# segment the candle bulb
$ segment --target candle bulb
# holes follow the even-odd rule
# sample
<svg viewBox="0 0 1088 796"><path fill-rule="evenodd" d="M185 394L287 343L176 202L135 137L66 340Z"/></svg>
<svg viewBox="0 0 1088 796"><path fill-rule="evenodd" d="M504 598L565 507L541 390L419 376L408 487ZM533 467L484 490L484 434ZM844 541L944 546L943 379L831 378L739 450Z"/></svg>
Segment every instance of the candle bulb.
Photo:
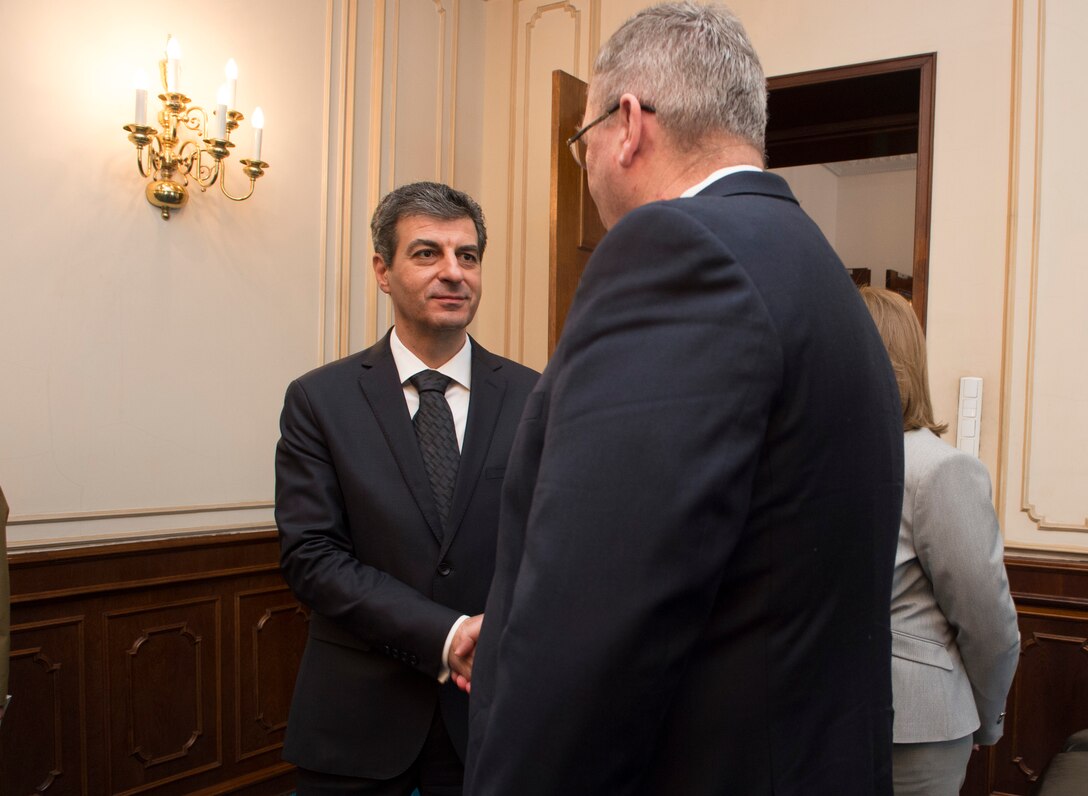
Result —
<svg viewBox="0 0 1088 796"><path fill-rule="evenodd" d="M229 90L227 85L224 84L219 87L217 94L216 129L215 138L220 139L226 139L226 128Z"/></svg>
<svg viewBox="0 0 1088 796"><path fill-rule="evenodd" d="M181 56L181 48L177 39L171 36L168 41L167 48L167 93L174 93L178 92L179 61Z"/></svg>
<svg viewBox="0 0 1088 796"><path fill-rule="evenodd" d="M252 122L254 129L254 154L252 159L256 161L261 161L261 149L264 123L265 123L263 111L258 105L254 112Z"/></svg>
<svg viewBox="0 0 1088 796"><path fill-rule="evenodd" d="M238 68L234 59L230 58L225 66L226 85L228 90L228 95L227 102L229 109L236 109L236 93L238 72Z"/></svg>
<svg viewBox="0 0 1088 796"><path fill-rule="evenodd" d="M134 124L141 126L146 126L148 80L146 72L142 69L138 69L134 77L135 97L135 117Z"/></svg>

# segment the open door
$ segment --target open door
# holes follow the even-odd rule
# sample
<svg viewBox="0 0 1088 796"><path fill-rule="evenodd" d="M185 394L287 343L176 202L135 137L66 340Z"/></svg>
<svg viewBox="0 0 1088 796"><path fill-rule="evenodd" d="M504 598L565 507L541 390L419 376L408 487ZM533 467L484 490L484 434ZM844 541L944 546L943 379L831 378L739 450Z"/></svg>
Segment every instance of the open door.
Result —
<svg viewBox="0 0 1088 796"><path fill-rule="evenodd" d="M550 219L550 250L548 356L554 351L579 280L590 255L606 232L589 192L586 175L569 153L566 141L582 124L588 84L558 69L552 72L552 129Z"/></svg>

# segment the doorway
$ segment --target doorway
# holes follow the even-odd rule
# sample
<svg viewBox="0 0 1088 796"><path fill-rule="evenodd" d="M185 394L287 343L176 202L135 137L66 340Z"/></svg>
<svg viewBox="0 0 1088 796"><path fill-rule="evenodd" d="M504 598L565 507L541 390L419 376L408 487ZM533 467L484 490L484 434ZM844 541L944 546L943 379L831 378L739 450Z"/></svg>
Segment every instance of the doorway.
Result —
<svg viewBox="0 0 1088 796"><path fill-rule="evenodd" d="M914 155L913 237L909 274L896 273L884 284L908 295L924 329L926 316L930 223L936 53L931 53L768 78L767 166L773 169ZM549 326L548 347L549 357L557 342L581 273L604 230L588 190L585 174L568 154L565 142L583 120L587 83L558 69L553 72L550 224Z"/></svg>

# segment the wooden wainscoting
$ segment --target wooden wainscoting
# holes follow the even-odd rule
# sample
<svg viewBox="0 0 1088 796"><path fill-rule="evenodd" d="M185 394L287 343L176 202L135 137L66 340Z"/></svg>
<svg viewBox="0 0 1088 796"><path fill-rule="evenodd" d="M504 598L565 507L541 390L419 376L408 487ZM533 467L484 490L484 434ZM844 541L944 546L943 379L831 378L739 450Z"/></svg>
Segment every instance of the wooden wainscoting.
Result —
<svg viewBox="0 0 1088 796"><path fill-rule="evenodd" d="M1005 735L997 745L974 755L962 793L966 796L1001 794L1028 796L1033 793L1037 779L1068 735L1088 726L1088 561L1060 560L1008 555L1006 565L1018 614L1021 637L1020 665L1008 701Z"/></svg>
<svg viewBox="0 0 1088 796"><path fill-rule="evenodd" d="M306 616L279 576L277 534L268 531L13 554L11 689L15 697L0 734L0 791L6 796L34 794L283 794L292 790L293 769L279 760L289 700L306 637ZM997 745L974 756L962 794L1032 794L1036 780L1068 734L1088 726L1088 562L1009 556L1006 563L1019 617L1022 640L1021 662L1009 701L1006 734Z"/></svg>
<svg viewBox="0 0 1088 796"><path fill-rule="evenodd" d="M277 533L268 531L11 554L12 618L11 690L14 696L0 735L0 791L7 796L34 794L282 794L292 791L293 768L279 760L290 697L306 637L306 616L279 574Z"/></svg>

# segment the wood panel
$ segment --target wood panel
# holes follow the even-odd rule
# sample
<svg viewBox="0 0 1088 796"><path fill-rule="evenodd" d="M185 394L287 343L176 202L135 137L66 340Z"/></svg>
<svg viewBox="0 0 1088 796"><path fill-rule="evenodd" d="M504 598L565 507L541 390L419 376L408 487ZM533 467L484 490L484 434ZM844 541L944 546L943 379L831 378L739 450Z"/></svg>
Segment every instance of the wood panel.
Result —
<svg viewBox="0 0 1088 796"><path fill-rule="evenodd" d="M0 739L0 782L14 794L46 793L53 794L85 794L87 715L83 676L84 616L70 616L48 621L17 624L13 627L10 666L10 688L18 693L5 717ZM33 744L24 743L29 738L35 739ZM17 759L20 765L8 764Z"/></svg>
<svg viewBox="0 0 1088 796"><path fill-rule="evenodd" d="M1021 662L1008 700L1005 734L998 744L973 755L962 795L1003 794L1029 796L1034 790L1036 781L1069 734L1088 727L1088 562L1081 560L1062 560L1008 555L1006 565L1018 615L1021 638Z"/></svg>
<svg viewBox="0 0 1088 796"><path fill-rule="evenodd" d="M283 794L292 791L294 769L280 760L287 710L306 635L306 614L284 584L278 568L278 543L274 530L13 554L11 558L12 612L12 705L0 734L0 778L4 794Z"/></svg>
<svg viewBox="0 0 1088 796"><path fill-rule="evenodd" d="M291 792L294 769L280 760L287 709L306 634L306 615L281 580L274 531L11 555L13 637L10 684L15 697L0 734L0 777L4 794L242 794L258 796ZM1088 725L1088 562L1009 556L1006 561L1023 637L1021 663L1009 700L1006 736L994 747L974 755L962 794L1028 794L1066 736Z"/></svg>
<svg viewBox="0 0 1088 796"><path fill-rule="evenodd" d="M235 682L236 705L235 714L235 734L239 760L263 754L282 745L295 674L298 670L307 636L307 615L285 586L277 589L266 589L239 594L236 599L237 644Z"/></svg>

